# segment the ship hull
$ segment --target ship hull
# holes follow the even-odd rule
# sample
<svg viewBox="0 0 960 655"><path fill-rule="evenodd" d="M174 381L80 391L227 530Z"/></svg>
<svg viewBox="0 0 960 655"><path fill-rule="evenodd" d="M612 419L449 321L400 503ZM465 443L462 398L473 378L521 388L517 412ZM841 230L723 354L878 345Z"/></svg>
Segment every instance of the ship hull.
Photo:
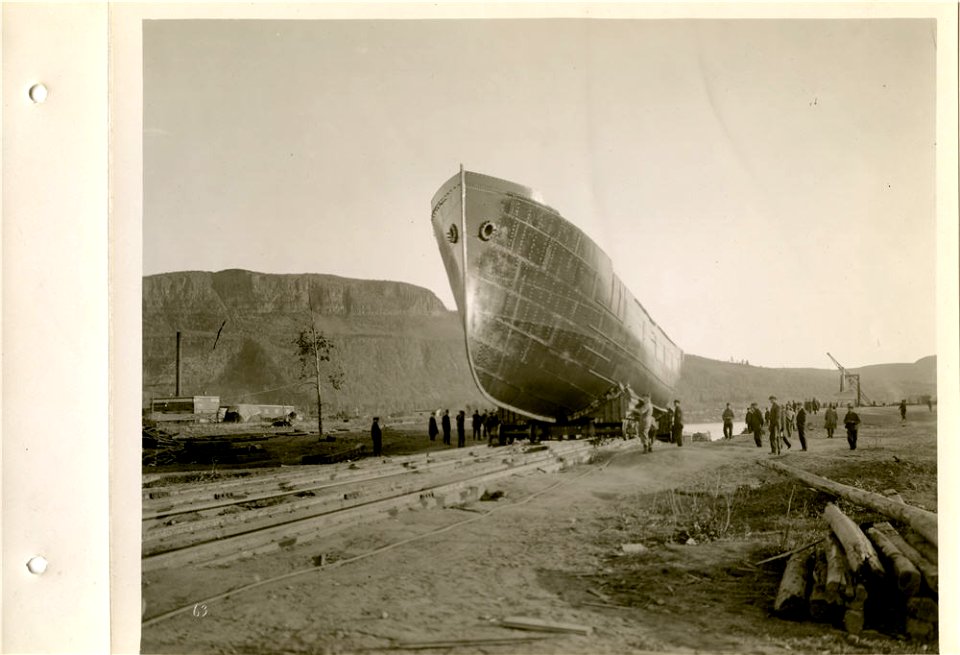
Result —
<svg viewBox="0 0 960 655"><path fill-rule="evenodd" d="M679 378L683 355L614 273L609 257L582 231L542 202L531 189L500 179L462 170L439 189L432 202L432 225L464 326L466 348L470 367L480 391L497 406L546 423L580 419L596 402L614 389L628 387L636 394L649 394L654 403L665 407Z"/></svg>

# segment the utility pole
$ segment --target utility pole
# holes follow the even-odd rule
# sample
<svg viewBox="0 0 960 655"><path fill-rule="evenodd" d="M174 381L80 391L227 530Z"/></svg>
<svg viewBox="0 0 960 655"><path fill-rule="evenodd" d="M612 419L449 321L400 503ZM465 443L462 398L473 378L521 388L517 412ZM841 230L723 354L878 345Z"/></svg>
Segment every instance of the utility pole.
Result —
<svg viewBox="0 0 960 655"><path fill-rule="evenodd" d="M181 389L181 331L176 331L176 363L175 386L175 397L180 397Z"/></svg>

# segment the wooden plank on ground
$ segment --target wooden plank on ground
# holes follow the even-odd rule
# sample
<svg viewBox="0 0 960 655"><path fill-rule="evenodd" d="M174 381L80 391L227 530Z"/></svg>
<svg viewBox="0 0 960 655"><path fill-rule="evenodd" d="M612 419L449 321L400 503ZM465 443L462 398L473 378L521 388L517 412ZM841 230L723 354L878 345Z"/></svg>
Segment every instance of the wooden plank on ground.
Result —
<svg viewBox="0 0 960 655"><path fill-rule="evenodd" d="M867 529L867 534L876 546L884 555L892 566L898 589L904 596L909 597L916 595L920 588L921 580L921 573L906 556L885 533L875 526Z"/></svg>
<svg viewBox="0 0 960 655"><path fill-rule="evenodd" d="M873 527L887 536L921 573L928 588L935 593L938 593L938 566L928 560L918 551L914 547L907 543L891 524L884 522L873 525Z"/></svg>
<svg viewBox="0 0 960 655"><path fill-rule="evenodd" d="M829 602L840 605L846 599L853 598L855 593L853 581L841 545L831 532L826 542L825 552L827 564L826 592Z"/></svg>
<svg viewBox="0 0 960 655"><path fill-rule="evenodd" d="M827 503L823 514L842 546L851 570L856 575L867 576L877 580L884 578L884 569L877 553L872 544L857 524L848 517L833 503Z"/></svg>
<svg viewBox="0 0 960 655"><path fill-rule="evenodd" d="M810 567L810 553L805 551L793 554L787 563L778 590L774 605L774 610L777 614L793 618L801 618L806 609L807 591Z"/></svg>
<svg viewBox="0 0 960 655"><path fill-rule="evenodd" d="M536 618L519 616L515 616L505 618L500 622L500 626L525 630L529 630L547 632L558 632L588 635L592 633L593 627L576 624L541 620Z"/></svg>

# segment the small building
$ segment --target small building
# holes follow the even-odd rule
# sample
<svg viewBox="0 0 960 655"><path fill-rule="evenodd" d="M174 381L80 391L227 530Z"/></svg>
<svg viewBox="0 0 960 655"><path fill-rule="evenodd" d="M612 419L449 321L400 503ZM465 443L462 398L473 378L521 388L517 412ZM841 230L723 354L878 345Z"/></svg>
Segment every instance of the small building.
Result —
<svg viewBox="0 0 960 655"><path fill-rule="evenodd" d="M296 413L295 407L291 405L257 404L242 403L224 407L221 419L228 422L245 422L259 420L271 421L283 418L287 418Z"/></svg>
<svg viewBox="0 0 960 655"><path fill-rule="evenodd" d="M178 421L189 422L216 421L220 402L220 396L187 396L183 397L174 397L158 398L151 400L149 409L146 419L154 421Z"/></svg>

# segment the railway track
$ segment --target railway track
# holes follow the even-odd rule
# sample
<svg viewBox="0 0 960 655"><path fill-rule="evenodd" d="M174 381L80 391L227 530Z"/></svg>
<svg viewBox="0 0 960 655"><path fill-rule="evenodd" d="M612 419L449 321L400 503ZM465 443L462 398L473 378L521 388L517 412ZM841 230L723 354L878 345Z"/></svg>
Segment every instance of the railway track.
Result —
<svg viewBox="0 0 960 655"><path fill-rule="evenodd" d="M506 476L533 471L553 472L588 459L596 448L588 441L551 442L533 448L515 445L505 449L474 448L400 458L382 464L368 460L353 466L293 467L286 471L228 481L144 489L142 537L142 568L143 572L187 565L211 564L292 547L332 533L344 526L397 514L402 509L457 505L479 499L490 482Z"/></svg>

